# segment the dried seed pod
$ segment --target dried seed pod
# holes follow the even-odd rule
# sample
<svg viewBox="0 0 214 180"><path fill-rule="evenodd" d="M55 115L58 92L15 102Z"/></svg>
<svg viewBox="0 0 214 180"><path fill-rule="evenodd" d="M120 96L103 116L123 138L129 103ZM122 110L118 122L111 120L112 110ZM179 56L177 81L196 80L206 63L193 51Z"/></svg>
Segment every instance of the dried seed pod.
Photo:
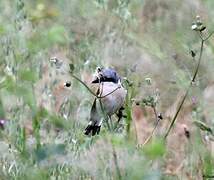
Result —
<svg viewBox="0 0 214 180"><path fill-rule="evenodd" d="M193 50L190 50L190 53L193 58L197 55L196 54Z"/></svg>
<svg viewBox="0 0 214 180"><path fill-rule="evenodd" d="M200 28L200 32L204 31L206 28L206 26L201 26Z"/></svg>
<svg viewBox="0 0 214 180"><path fill-rule="evenodd" d="M68 81L64 83L64 87L70 87L71 86L71 82L69 81Z"/></svg>
<svg viewBox="0 0 214 180"><path fill-rule="evenodd" d="M163 118L162 114L160 113L159 112L158 117L161 121Z"/></svg>

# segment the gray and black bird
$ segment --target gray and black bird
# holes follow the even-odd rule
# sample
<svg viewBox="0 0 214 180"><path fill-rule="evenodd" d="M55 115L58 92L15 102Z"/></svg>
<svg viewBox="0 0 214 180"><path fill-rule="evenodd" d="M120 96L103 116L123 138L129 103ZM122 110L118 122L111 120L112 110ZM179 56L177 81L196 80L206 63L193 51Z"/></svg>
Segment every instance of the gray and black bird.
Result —
<svg viewBox="0 0 214 180"><path fill-rule="evenodd" d="M117 72L112 68L97 68L96 76L92 83L98 83L99 85L97 92L97 96L100 97L104 97L102 98L97 98L97 97L94 99L90 113L90 120L88 125L85 130L85 135L90 135L90 133L93 137L94 135L99 134L103 119L107 118L105 117L111 118L112 115L120 111L123 107L125 100L127 92L127 91L121 84L121 79Z"/></svg>

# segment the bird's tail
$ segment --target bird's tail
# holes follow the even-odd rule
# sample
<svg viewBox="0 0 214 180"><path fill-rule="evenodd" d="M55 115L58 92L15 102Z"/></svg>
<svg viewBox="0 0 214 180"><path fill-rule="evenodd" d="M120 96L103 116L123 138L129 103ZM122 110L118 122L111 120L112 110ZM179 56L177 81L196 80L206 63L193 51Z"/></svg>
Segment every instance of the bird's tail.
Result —
<svg viewBox="0 0 214 180"><path fill-rule="evenodd" d="M96 105L96 97L95 99L92 106L90 114L90 120L88 125L85 129L84 133L85 135L89 135L92 134L92 136L97 135L95 134L99 134L102 122L100 119L100 118Z"/></svg>
<svg viewBox="0 0 214 180"><path fill-rule="evenodd" d="M98 125L94 124L90 121L88 125L85 129L84 133L85 135L89 135L92 134L92 136L97 135L95 134L99 134L101 126L102 125Z"/></svg>

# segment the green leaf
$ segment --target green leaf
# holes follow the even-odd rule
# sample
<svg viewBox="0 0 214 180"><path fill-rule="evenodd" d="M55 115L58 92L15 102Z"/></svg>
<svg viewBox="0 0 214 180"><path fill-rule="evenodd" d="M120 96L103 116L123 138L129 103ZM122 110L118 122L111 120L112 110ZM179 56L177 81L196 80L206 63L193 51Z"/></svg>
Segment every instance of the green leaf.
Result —
<svg viewBox="0 0 214 180"><path fill-rule="evenodd" d="M39 161L40 161L52 156L57 155L65 154L65 150L66 146L63 144L46 144L42 146L41 146L34 151L36 160Z"/></svg>
<svg viewBox="0 0 214 180"><path fill-rule="evenodd" d="M6 77L0 84L0 89L6 88L5 89L10 92L14 92L16 85L16 84L14 80L11 76L6 76Z"/></svg>
<svg viewBox="0 0 214 180"><path fill-rule="evenodd" d="M160 157L162 157L164 155L166 148L163 140L157 139L154 140L150 143L146 145L145 146L143 150L144 153L149 157L153 159Z"/></svg>
<svg viewBox="0 0 214 180"><path fill-rule="evenodd" d="M38 80L38 76L37 73L31 70L23 70L19 72L19 78L24 81L36 82Z"/></svg>
<svg viewBox="0 0 214 180"><path fill-rule="evenodd" d="M40 118L44 118L48 117L49 113L48 112L45 108L40 108L38 112L37 113Z"/></svg>
<svg viewBox="0 0 214 180"><path fill-rule="evenodd" d="M3 35L5 33L5 29L3 25L0 25L0 35Z"/></svg>
<svg viewBox="0 0 214 180"><path fill-rule="evenodd" d="M51 144L48 146L49 154L49 155L64 154L65 154L65 146L66 148L65 144Z"/></svg>
<svg viewBox="0 0 214 180"><path fill-rule="evenodd" d="M16 143L15 145L18 151L23 155L27 153L26 150L26 137L25 128L21 127L20 127L17 129L18 133L17 131Z"/></svg>
<svg viewBox="0 0 214 180"><path fill-rule="evenodd" d="M209 153L207 153L204 157L203 161L204 161L203 169L204 173L206 176L213 175L214 171L213 166L214 168L214 159L213 159L211 154Z"/></svg>
<svg viewBox="0 0 214 180"><path fill-rule="evenodd" d="M69 128L69 126L67 122L61 117L56 115L50 115L49 118L50 122L52 122L55 127L60 128L65 128L65 129Z"/></svg>
<svg viewBox="0 0 214 180"><path fill-rule="evenodd" d="M213 134L213 132L211 128L203 122L198 120L195 120L193 123L203 131L206 131L212 134Z"/></svg>
<svg viewBox="0 0 214 180"><path fill-rule="evenodd" d="M35 153L36 160L39 161L44 160L46 157L47 159L48 153L47 151L44 147L40 147L36 149L34 153Z"/></svg>
<svg viewBox="0 0 214 180"><path fill-rule="evenodd" d="M3 103L0 95L0 118L4 118L5 116L4 108Z"/></svg>
<svg viewBox="0 0 214 180"><path fill-rule="evenodd" d="M70 72L70 73L74 73L73 72L75 68L73 63L71 63L69 64Z"/></svg>
<svg viewBox="0 0 214 180"><path fill-rule="evenodd" d="M51 28L47 35L48 36L48 40L52 43L54 44L55 43L64 44L66 39L65 38L65 30L63 26L55 26Z"/></svg>
<svg viewBox="0 0 214 180"><path fill-rule="evenodd" d="M120 135L116 135L115 133L114 137L113 135L111 140L113 145L117 146L128 145L127 142L125 145L124 138L124 137Z"/></svg>

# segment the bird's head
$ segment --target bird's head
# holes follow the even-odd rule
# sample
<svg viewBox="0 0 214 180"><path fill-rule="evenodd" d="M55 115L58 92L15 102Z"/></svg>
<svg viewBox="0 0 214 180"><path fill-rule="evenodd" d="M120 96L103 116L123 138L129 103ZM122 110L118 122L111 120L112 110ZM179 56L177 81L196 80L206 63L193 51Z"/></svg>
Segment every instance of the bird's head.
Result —
<svg viewBox="0 0 214 180"><path fill-rule="evenodd" d="M120 78L117 72L112 68L102 68L98 67L96 70L95 79L91 82L93 83L108 82L118 83L120 82Z"/></svg>

